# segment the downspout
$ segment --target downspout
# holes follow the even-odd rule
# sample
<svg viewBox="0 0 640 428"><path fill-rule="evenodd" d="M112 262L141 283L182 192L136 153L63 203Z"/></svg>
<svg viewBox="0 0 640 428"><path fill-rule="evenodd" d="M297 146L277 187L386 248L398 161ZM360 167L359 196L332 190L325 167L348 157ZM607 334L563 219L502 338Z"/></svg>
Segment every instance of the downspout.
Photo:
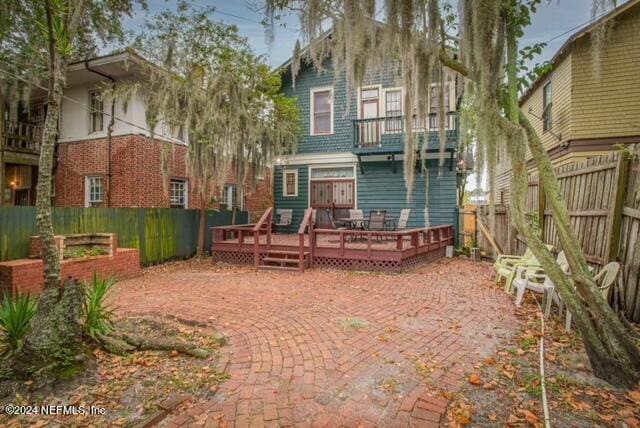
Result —
<svg viewBox="0 0 640 428"><path fill-rule="evenodd" d="M105 78L111 81L112 94L111 107L111 114L109 124L107 130L108 160L107 158L107 195L106 206L111 207L111 189L112 167L112 135L115 119L115 91L116 83L115 79L111 76L94 69L89 66L89 60L85 59L84 63L86 70Z"/></svg>

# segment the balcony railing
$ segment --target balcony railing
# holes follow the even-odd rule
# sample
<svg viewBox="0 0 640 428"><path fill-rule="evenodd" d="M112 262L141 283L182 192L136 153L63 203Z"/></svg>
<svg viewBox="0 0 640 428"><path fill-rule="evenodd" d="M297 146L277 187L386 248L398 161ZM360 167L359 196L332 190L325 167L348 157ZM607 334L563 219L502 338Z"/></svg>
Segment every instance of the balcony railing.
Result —
<svg viewBox="0 0 640 428"><path fill-rule="evenodd" d="M403 139L405 132L405 120L404 116L393 116L389 117L384 117L361 119L353 120L353 145L355 150L359 152L368 151L401 150ZM437 114L430 114L427 119L420 119L414 116L413 119L413 132L417 133L419 138L437 138L439 123ZM445 125L448 140L456 139L458 126L458 112L450 112L446 114Z"/></svg>
<svg viewBox="0 0 640 428"><path fill-rule="evenodd" d="M22 151L37 153L39 153L43 130L42 126L27 123L11 121L6 121L1 143L6 148Z"/></svg>

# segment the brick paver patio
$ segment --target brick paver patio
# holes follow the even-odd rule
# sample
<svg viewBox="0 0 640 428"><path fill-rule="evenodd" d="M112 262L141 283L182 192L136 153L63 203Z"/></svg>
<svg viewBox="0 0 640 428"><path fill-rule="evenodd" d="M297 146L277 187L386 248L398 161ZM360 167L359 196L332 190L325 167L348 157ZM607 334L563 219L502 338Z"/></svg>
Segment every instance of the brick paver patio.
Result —
<svg viewBox="0 0 640 428"><path fill-rule="evenodd" d="M473 365L494 351L497 342L510 333L516 322L513 304L503 292L492 286L490 265L454 258L427 265L409 273L394 275L321 270L311 270L304 273L256 272L246 267L219 270L200 268L152 271L139 278L121 282L117 305L124 314L167 313L186 319L210 323L229 337L229 344L222 349L222 361L231 376L210 401L202 402L183 413L174 413L162 422L163 426L193 425L218 426L435 426L444 421L448 401L442 391L454 391L473 369Z"/></svg>

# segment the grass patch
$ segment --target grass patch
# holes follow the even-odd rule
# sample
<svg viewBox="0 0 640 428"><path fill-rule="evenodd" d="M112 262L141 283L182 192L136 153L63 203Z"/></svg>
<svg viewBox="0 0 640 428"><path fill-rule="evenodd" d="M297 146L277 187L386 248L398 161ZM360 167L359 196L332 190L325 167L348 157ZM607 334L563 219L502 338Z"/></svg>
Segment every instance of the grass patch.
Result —
<svg viewBox="0 0 640 428"><path fill-rule="evenodd" d="M338 323L344 331L351 330L358 330L367 328L369 325L368 321L362 318L356 317L349 317L338 320Z"/></svg>

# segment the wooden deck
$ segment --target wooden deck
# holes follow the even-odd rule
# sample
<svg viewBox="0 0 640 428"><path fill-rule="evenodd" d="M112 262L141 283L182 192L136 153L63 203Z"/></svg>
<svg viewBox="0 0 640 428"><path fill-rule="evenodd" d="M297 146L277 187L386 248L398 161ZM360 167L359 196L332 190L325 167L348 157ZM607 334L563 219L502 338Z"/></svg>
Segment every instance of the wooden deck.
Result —
<svg viewBox="0 0 640 428"><path fill-rule="evenodd" d="M214 261L231 263L254 264L258 267L267 267L283 269L285 264L297 264L298 271L310 267L328 267L361 270L401 271L418 263L431 261L444 256L446 245L453 245L454 233L452 225L394 231L377 231L314 229L307 219L307 224L303 221L298 234L279 234L271 232L269 217L266 212L261 221L255 224L217 227L212 228L213 236L212 255ZM277 263L274 254L284 258L281 263Z"/></svg>

